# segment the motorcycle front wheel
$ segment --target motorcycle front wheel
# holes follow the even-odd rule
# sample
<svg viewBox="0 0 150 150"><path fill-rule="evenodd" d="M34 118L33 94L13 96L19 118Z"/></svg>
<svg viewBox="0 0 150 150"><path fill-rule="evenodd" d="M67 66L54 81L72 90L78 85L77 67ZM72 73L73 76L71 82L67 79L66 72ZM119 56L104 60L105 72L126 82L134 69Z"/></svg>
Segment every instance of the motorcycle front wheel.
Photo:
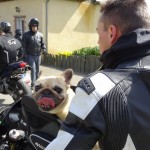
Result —
<svg viewBox="0 0 150 150"><path fill-rule="evenodd" d="M23 95L27 94L31 94L32 92L30 87L21 79L20 80L14 81L10 81L8 89L9 91L8 95L9 93L12 97L14 101L16 101L22 98Z"/></svg>

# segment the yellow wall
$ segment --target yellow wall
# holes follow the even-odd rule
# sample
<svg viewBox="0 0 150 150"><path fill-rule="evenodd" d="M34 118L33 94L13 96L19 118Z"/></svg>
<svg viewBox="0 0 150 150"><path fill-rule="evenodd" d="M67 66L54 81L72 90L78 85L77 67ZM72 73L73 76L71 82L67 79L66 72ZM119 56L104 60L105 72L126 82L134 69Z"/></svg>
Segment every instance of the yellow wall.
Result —
<svg viewBox="0 0 150 150"><path fill-rule="evenodd" d="M48 43L49 51L50 53L54 53L60 51L70 51L84 47L93 46L97 46L97 39L98 37L96 31L97 22L99 14L100 5L95 5L85 2L79 3L81 2L76 2L64 0L50 0L49 3L49 9L48 14L49 18L48 23L49 24L48 28L49 32L48 37Z"/></svg>
<svg viewBox="0 0 150 150"><path fill-rule="evenodd" d="M70 51L84 47L93 46L97 46L97 40L98 36L96 32L96 28L99 14L100 5L96 5L90 4L87 2L78 2L66 0L49 0L48 5L48 14L47 12L48 20L48 24L46 24L46 0L13 0L15 1L1 2L0 5L0 21L7 21L11 23L12 24L12 28L13 34L15 30L14 17L15 16L25 16L25 24L26 32L28 29L28 23L29 19L34 17L38 18L40 22L39 31L43 33L45 41L48 41L48 52L53 53L57 53L61 51ZM20 12L16 12L15 7L19 7L20 8ZM46 26L48 31L46 34Z"/></svg>

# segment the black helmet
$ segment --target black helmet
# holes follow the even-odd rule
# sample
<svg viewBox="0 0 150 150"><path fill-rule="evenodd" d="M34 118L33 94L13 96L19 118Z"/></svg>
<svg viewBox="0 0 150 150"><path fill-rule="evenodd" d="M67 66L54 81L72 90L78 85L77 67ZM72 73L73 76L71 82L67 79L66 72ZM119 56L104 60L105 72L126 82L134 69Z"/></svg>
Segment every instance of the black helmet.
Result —
<svg viewBox="0 0 150 150"><path fill-rule="evenodd" d="M31 18L29 22L28 26L29 24L29 28L30 30L32 26L37 26L38 27L39 26L39 22L37 18L33 18L32 19Z"/></svg>
<svg viewBox="0 0 150 150"><path fill-rule="evenodd" d="M11 32L11 24L8 22L0 22L0 31L2 31L6 33Z"/></svg>
<svg viewBox="0 0 150 150"><path fill-rule="evenodd" d="M16 29L15 34L21 36L22 34L22 30L20 29Z"/></svg>

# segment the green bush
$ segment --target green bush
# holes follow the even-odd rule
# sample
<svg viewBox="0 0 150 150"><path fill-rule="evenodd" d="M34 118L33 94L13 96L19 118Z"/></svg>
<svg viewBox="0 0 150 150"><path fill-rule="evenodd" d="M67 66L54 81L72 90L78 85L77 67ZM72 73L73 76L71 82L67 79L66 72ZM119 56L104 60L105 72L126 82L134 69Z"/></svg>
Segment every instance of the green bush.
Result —
<svg viewBox="0 0 150 150"><path fill-rule="evenodd" d="M100 54L99 49L96 45L96 47L88 47L82 48L78 50L73 51L72 54L73 55L83 56L88 55L94 55L99 56Z"/></svg>
<svg viewBox="0 0 150 150"><path fill-rule="evenodd" d="M60 55L71 56L72 54L72 52L68 51L61 51L63 52L59 52L58 55Z"/></svg>
<svg viewBox="0 0 150 150"><path fill-rule="evenodd" d="M62 55L69 56L73 55L80 56L93 55L100 56L99 48L97 46L95 47L85 47L77 50L71 51L63 51L58 53L57 55Z"/></svg>

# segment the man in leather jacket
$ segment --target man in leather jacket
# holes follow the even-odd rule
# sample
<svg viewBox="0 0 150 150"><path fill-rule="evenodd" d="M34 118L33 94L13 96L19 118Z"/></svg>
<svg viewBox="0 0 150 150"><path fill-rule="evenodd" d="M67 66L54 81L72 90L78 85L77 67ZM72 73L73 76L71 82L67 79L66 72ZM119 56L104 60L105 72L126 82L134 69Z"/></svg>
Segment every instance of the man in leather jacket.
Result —
<svg viewBox="0 0 150 150"><path fill-rule="evenodd" d="M0 22L0 73L2 72L7 64L12 63L16 61L17 61L18 57L22 57L23 53L22 45L21 45L20 41L14 38L11 33L11 26L9 22Z"/></svg>
<svg viewBox="0 0 150 150"><path fill-rule="evenodd" d="M78 84L76 90L76 94L72 100L68 115L66 119L62 124L57 136L47 147L45 150L91 150L98 140L101 150L150 150L150 15L147 3L143 0L109 0L104 4L102 5L100 17L98 22L97 31L99 36L98 43L100 47L101 56L100 60L102 61L103 65L100 71L95 72L82 79Z"/></svg>
<svg viewBox="0 0 150 150"><path fill-rule="evenodd" d="M22 30L20 29L16 29L15 34L15 36L14 37L20 41L22 44Z"/></svg>
<svg viewBox="0 0 150 150"><path fill-rule="evenodd" d="M27 61L32 68L31 69L31 82L32 80L31 86L33 86L35 81L38 77L39 73L39 68L41 61L41 54L46 51L46 47L43 40L43 34L38 31L39 22L37 18L34 18L30 19L28 26L29 24L29 31L24 33L22 39L22 43L24 50L25 55L25 59L27 59Z"/></svg>

